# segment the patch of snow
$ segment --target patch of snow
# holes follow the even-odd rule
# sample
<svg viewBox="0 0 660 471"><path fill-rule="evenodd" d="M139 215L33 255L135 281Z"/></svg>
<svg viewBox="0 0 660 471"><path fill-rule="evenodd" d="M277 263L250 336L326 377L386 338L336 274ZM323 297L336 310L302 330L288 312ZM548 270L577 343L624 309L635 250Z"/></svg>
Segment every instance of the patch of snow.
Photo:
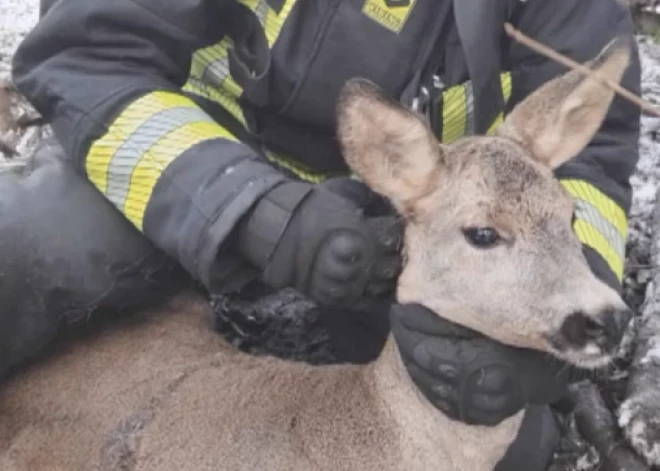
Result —
<svg viewBox="0 0 660 471"><path fill-rule="evenodd" d="M38 20L39 6L39 0L0 0L0 80L9 76L11 69L11 57L21 41Z"/></svg>
<svg viewBox="0 0 660 471"><path fill-rule="evenodd" d="M644 357L640 361L640 365L654 364L655 365L660 366L660 335L650 338L649 344L651 347L646 353Z"/></svg>
<svg viewBox="0 0 660 471"><path fill-rule="evenodd" d="M628 284L637 286L638 292L642 294L642 303L635 306L643 312L641 320L649 320L648 316L660 315L660 309L656 308L657 286L652 280L658 281L658 267L654 265L653 253L657 252L655 246L660 240L660 234L654 233L652 217L657 202L660 185L660 117L643 115L641 122L640 157L635 174L631 179L633 198L629 228L628 255L629 271ZM660 332L647 340L643 356L635 370L635 386L628 397L623 401L617 411L618 423L627 441L649 464L660 465L660 389L654 386L654 374L650 371L660 364ZM642 66L642 92L645 99L655 104L660 104L660 46L647 37L639 37L638 41Z"/></svg>
<svg viewBox="0 0 660 471"><path fill-rule="evenodd" d="M636 172L631 179L631 184L633 188L633 198L630 216L631 224L629 237L635 242L649 244L650 231L648 221L656 200L656 194L660 180L660 143L659 139L660 129L660 118L652 116L643 116L641 121L640 156ZM642 67L642 90L644 98L656 104L660 104L660 47L650 41L640 38L639 42L640 56Z"/></svg>
<svg viewBox="0 0 660 471"><path fill-rule="evenodd" d="M11 80L11 59L15 51L21 42L38 20L39 14L39 0L0 0L0 89ZM30 154L46 130L32 127L26 130L0 129L0 139L4 145L8 145L16 151L18 157ZM12 98L10 107L0 106L0 122L5 115L11 119L34 113L24 100L17 101ZM7 165L7 156L0 151L0 164Z"/></svg>
<svg viewBox="0 0 660 471"><path fill-rule="evenodd" d="M594 469L594 467L599 465L599 460L596 453L592 452L593 453L586 453L579 458L575 464L574 471L585 471Z"/></svg>
<svg viewBox="0 0 660 471"><path fill-rule="evenodd" d="M646 398L637 398L625 401L620 408L618 421L619 425L624 431L627 438L630 443L647 462L651 466L660 465L660 417L649 415L649 405L658 400L657 394Z"/></svg>

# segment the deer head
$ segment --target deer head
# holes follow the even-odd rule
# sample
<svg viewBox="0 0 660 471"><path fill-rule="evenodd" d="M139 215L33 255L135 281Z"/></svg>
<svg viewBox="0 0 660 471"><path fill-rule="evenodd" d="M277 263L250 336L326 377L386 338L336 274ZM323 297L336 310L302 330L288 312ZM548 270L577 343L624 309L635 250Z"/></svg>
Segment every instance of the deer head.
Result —
<svg viewBox="0 0 660 471"><path fill-rule="evenodd" d="M387 197L405 219L404 265L397 291L398 302L417 302L450 320L479 331L503 343L547 351L582 367L599 367L608 362L632 313L615 291L596 278L583 255L581 246L571 227L574 201L554 177L553 170L579 153L599 130L615 94L600 82L573 70L544 84L513 109L493 136L466 137L450 145L441 145L423 119L383 95L375 85L363 79L351 79L342 90L338 104L338 135L345 159L356 174L375 191ZM618 38L587 64L597 76L619 82L629 62L630 42Z"/></svg>

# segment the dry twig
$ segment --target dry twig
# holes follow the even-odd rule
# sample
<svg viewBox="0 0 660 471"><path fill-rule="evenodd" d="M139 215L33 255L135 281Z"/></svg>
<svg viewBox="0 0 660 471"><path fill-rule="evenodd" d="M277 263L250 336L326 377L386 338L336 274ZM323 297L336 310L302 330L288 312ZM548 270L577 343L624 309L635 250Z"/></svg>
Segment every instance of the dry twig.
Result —
<svg viewBox="0 0 660 471"><path fill-rule="evenodd" d="M660 117L660 108L654 106L637 95L622 87L619 84L598 76L591 70L587 67L571 59L527 36L515 28L509 23L505 23L504 27L506 32L509 36L533 50L573 70L580 71L591 79L596 80L609 87L617 93L640 107L643 111Z"/></svg>

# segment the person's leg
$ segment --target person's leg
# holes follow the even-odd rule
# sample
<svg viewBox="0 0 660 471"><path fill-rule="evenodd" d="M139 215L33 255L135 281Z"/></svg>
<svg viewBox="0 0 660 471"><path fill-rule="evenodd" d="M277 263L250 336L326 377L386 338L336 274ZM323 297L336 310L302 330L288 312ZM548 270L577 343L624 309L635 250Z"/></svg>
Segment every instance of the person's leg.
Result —
<svg viewBox="0 0 660 471"><path fill-rule="evenodd" d="M86 323L97 313L105 315L110 312L128 312L162 302L187 280L181 269L157 250L83 177L77 173L61 158L62 150L53 139L47 139L23 168L12 164L0 166L0 383L11 367L23 364L53 340L59 327L65 324Z"/></svg>

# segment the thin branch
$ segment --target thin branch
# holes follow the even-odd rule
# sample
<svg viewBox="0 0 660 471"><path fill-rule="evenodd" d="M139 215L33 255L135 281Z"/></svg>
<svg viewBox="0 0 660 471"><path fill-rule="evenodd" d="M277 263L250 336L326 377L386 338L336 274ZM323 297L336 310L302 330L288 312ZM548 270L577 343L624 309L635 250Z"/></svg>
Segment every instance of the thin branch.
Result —
<svg viewBox="0 0 660 471"><path fill-rule="evenodd" d="M506 32L509 36L533 50L565 66L570 69L579 71L594 80L596 80L609 87L617 93L637 105L643 110L650 114L660 117L660 108L654 106L640 97L620 86L619 84L607 79L600 77L587 67L567 57L529 37L515 28L509 23L505 23L504 27Z"/></svg>
<svg viewBox="0 0 660 471"><path fill-rule="evenodd" d="M46 123L42 116L37 116L21 115L16 120L16 126L20 129L26 129L32 127L44 126Z"/></svg>

